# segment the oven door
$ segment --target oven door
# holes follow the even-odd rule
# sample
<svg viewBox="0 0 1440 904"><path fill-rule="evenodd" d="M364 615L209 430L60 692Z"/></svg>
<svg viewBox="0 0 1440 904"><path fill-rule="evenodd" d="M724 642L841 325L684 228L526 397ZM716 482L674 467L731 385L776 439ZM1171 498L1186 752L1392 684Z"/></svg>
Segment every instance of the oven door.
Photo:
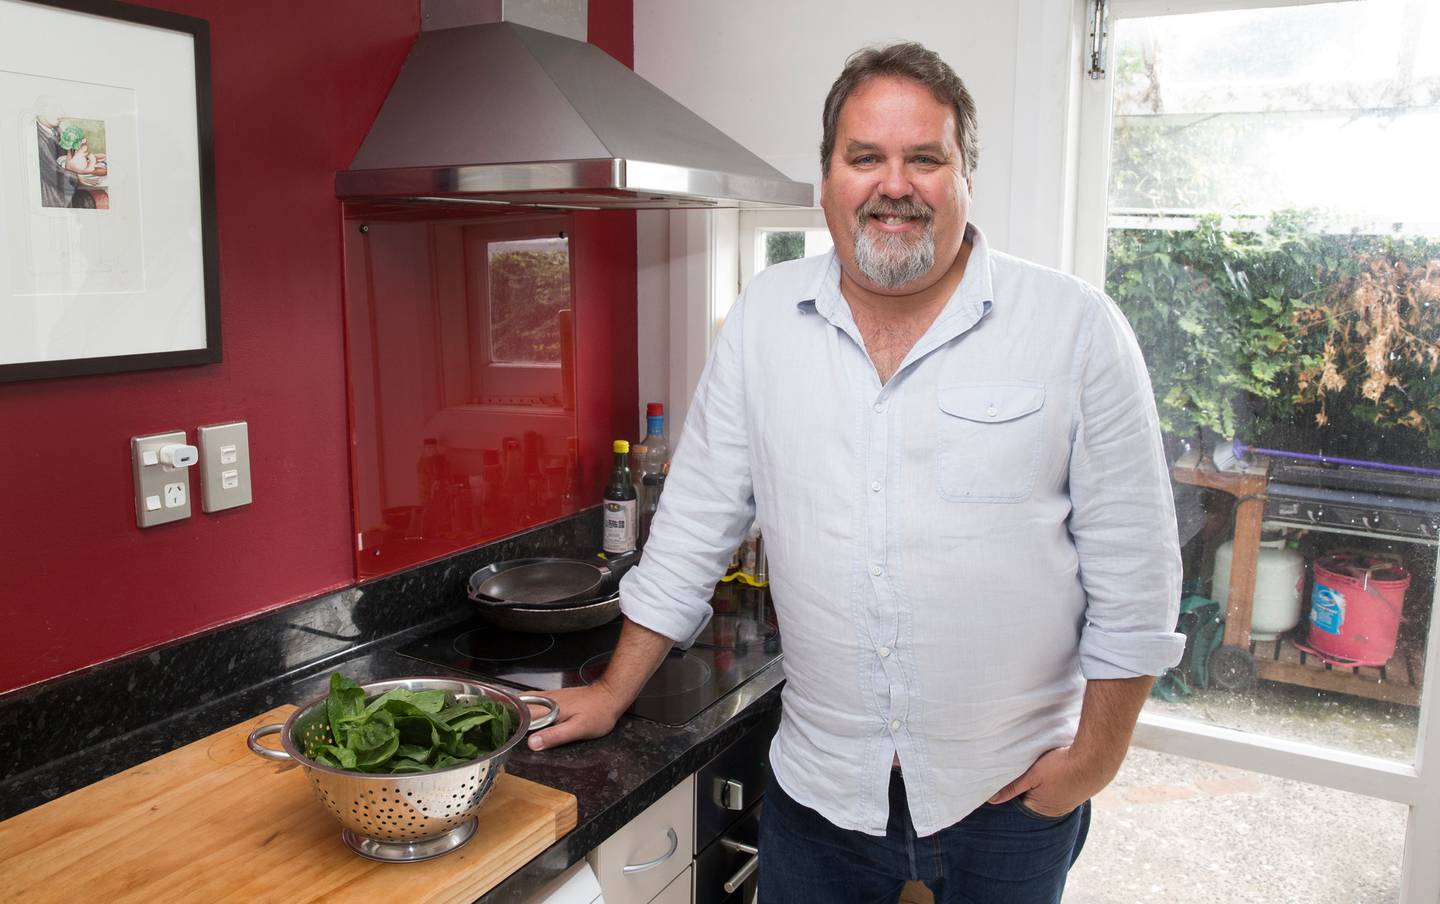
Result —
<svg viewBox="0 0 1440 904"><path fill-rule="evenodd" d="M758 846L759 822L762 804L756 803L697 856L695 864L695 904L755 904L758 884Z"/></svg>
<svg viewBox="0 0 1440 904"><path fill-rule="evenodd" d="M780 713L776 711L765 716L696 773L696 821L695 904L718 904L722 902L753 904L756 898L759 821L763 798L771 780L768 757L770 743L779 725Z"/></svg>

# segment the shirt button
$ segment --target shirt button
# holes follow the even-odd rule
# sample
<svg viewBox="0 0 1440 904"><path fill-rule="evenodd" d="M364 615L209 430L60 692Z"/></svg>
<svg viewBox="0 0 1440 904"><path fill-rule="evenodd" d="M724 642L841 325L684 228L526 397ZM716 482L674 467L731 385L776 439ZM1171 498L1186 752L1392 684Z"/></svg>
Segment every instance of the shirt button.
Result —
<svg viewBox="0 0 1440 904"><path fill-rule="evenodd" d="M882 646L877 651L880 657L885 658L889 656L891 652L890 648L886 646Z"/></svg>
<svg viewBox="0 0 1440 904"><path fill-rule="evenodd" d="M998 410L995 405L990 405L986 411L987 416L992 417L996 417L998 414Z"/></svg>
<svg viewBox="0 0 1440 904"><path fill-rule="evenodd" d="M893 720L890 724L890 729L893 731L898 731L901 727L901 722L898 720Z"/></svg>
<svg viewBox="0 0 1440 904"><path fill-rule="evenodd" d="M872 491L877 493L881 491L882 487L880 482L877 481L872 483L870 487Z"/></svg>
<svg viewBox="0 0 1440 904"><path fill-rule="evenodd" d="M870 571L873 576L880 576L883 572L883 568L879 565L872 565Z"/></svg>
<svg viewBox="0 0 1440 904"><path fill-rule="evenodd" d="M877 413L884 413L884 405L881 403L876 403L874 406L874 411Z"/></svg>

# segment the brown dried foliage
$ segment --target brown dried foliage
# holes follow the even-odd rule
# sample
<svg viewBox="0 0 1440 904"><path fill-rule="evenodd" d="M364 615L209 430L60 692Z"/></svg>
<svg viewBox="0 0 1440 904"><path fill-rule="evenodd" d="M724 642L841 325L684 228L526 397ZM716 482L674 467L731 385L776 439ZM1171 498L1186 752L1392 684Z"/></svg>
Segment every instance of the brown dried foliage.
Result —
<svg viewBox="0 0 1440 904"><path fill-rule="evenodd" d="M1318 364L1300 371L1298 386L1301 401L1321 403L1315 420L1322 427L1328 420L1325 410L1326 393L1342 391L1352 380L1360 380L1360 394L1378 404L1389 388L1402 386L1393 372L1397 362L1426 367L1432 374L1440 364L1440 343L1431 337L1440 336L1440 262L1430 261L1423 268L1372 256L1359 274L1346 277L1328 287L1318 301L1294 315L1300 335L1323 330L1325 345ZM1395 419L1397 423L1422 430L1426 419L1413 409Z"/></svg>

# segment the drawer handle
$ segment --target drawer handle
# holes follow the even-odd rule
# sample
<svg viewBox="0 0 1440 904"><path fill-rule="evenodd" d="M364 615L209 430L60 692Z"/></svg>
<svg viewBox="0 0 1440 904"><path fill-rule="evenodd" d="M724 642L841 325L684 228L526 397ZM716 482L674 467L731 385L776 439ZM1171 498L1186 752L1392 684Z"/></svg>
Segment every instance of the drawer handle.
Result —
<svg viewBox="0 0 1440 904"><path fill-rule="evenodd" d="M673 828L668 828L667 833L670 847L664 854L657 858L640 864L627 864L622 869L623 874L632 874L644 872L658 867L675 854L678 848L678 836Z"/></svg>
<svg viewBox="0 0 1440 904"><path fill-rule="evenodd" d="M731 878L724 883L723 888L727 894L733 894L755 871L758 865L758 847L722 837L720 844L727 849L733 852L749 855L747 860Z"/></svg>

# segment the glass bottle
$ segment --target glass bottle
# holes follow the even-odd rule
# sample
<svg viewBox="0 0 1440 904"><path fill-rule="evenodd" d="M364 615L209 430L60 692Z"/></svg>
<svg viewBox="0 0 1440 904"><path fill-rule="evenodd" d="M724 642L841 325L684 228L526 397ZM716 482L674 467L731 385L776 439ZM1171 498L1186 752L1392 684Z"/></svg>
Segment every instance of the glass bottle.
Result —
<svg viewBox="0 0 1440 904"><path fill-rule="evenodd" d="M614 462L610 477L604 492L603 514L604 518L603 535L603 548L606 554L615 555L631 552L636 548L638 529L638 508L637 495L628 463L629 443L625 440L617 440L613 442Z"/></svg>
<svg viewBox="0 0 1440 904"><path fill-rule="evenodd" d="M665 474L650 472L643 476L640 497L639 526L639 547L643 548L648 539L652 523L658 508L658 503L665 479Z"/></svg>
<svg viewBox="0 0 1440 904"><path fill-rule="evenodd" d="M647 433L641 443L647 448L647 459L651 464L648 470L658 473L669 460L670 452L665 432L664 404L656 402L647 403Z"/></svg>
<svg viewBox="0 0 1440 904"><path fill-rule="evenodd" d="M647 471L648 461L647 463L648 447L640 443L630 445L629 464L632 479L636 486L642 508L644 504L643 479Z"/></svg>

